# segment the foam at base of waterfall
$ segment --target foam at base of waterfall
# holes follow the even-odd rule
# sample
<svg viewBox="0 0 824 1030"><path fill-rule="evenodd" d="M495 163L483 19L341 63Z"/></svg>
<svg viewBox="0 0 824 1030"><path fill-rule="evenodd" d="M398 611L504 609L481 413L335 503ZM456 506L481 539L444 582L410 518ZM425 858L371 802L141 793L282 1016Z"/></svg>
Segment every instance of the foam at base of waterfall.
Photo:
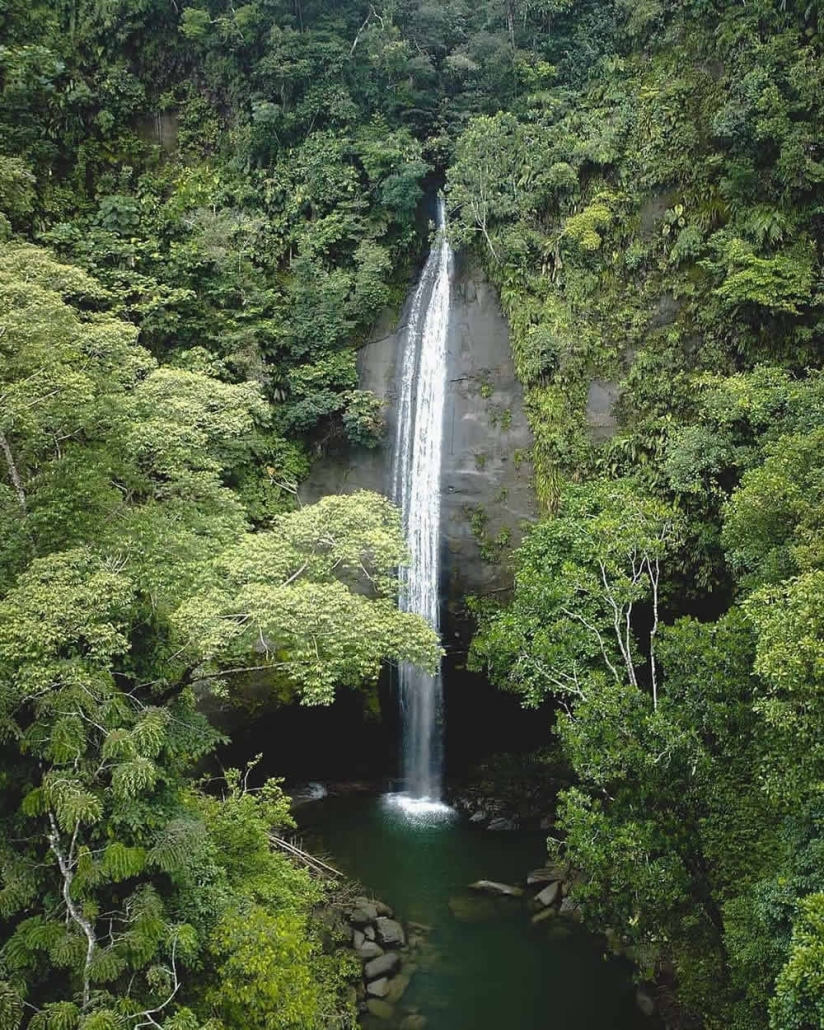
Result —
<svg viewBox="0 0 824 1030"><path fill-rule="evenodd" d="M382 796L382 802L387 806L401 812L406 819L413 822L425 824L443 823L454 819L457 815L455 810L441 801L425 797L414 797L404 793L390 793Z"/></svg>

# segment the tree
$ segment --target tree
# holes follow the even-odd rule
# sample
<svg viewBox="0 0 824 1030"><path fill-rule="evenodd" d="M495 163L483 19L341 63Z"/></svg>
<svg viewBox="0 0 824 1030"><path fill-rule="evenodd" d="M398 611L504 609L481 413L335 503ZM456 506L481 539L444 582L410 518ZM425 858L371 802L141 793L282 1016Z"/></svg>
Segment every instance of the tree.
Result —
<svg viewBox="0 0 824 1030"><path fill-rule="evenodd" d="M616 683L639 689L639 665L648 659L648 683L653 703L657 705L658 675L655 649L659 620L659 590L662 558L678 532L675 513L659 502L645 498L628 482L567 486L557 516L535 527L520 552L515 604L503 611L484 611L480 633L472 643L472 664L487 669L494 680L522 693L528 703L535 704L549 692L573 699L585 699L589 675L597 671ZM651 626L646 635L646 648L639 651L632 616L639 603L648 601L652 608Z"/></svg>

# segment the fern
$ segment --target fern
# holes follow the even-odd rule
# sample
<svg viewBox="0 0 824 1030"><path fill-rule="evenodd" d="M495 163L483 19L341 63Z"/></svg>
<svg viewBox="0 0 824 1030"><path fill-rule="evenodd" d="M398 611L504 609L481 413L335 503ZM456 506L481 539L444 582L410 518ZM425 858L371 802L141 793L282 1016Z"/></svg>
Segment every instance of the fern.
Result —
<svg viewBox="0 0 824 1030"><path fill-rule="evenodd" d="M119 1030L122 1025L118 1018L117 1014L109 1009L101 1009L85 1017L80 1024L79 1030Z"/></svg>
<svg viewBox="0 0 824 1030"><path fill-rule="evenodd" d="M87 949L87 940L82 934L65 931L54 943L51 947L49 953L50 960L56 967L74 969L81 968L85 960Z"/></svg>
<svg viewBox="0 0 824 1030"><path fill-rule="evenodd" d="M170 719L170 714L167 709L151 708L145 711L141 719L134 728L131 735L137 754L147 758L153 758L157 756L166 740L166 728Z"/></svg>
<svg viewBox="0 0 824 1030"><path fill-rule="evenodd" d="M76 1030L79 1022L80 1013L78 1007L71 1002L62 1001L47 1005L33 1016L29 1025L29 1030Z"/></svg>
<svg viewBox="0 0 824 1030"><path fill-rule="evenodd" d="M22 1019L23 1009L23 1003L21 997L8 981L0 980L0 1030L17 1030Z"/></svg>
<svg viewBox="0 0 824 1030"><path fill-rule="evenodd" d="M42 788L38 787L28 792L24 797L21 804L21 811L28 816L35 816L43 814L47 807L45 798L45 794Z"/></svg>
<svg viewBox="0 0 824 1030"><path fill-rule="evenodd" d="M68 764L81 757L86 750L87 740L84 724L78 716L70 715L59 719L52 725L48 747L46 749L46 755L57 764Z"/></svg>
<svg viewBox="0 0 824 1030"><path fill-rule="evenodd" d="M53 808L59 825L63 830L71 831L79 824L90 824L98 821L102 815L103 808L100 798L85 788L76 780L52 772L44 782L44 794L48 804Z"/></svg>
<svg viewBox="0 0 824 1030"><path fill-rule="evenodd" d="M115 842L106 848L102 862L102 870L112 881L117 882L139 875L144 869L146 862L146 851L141 847L128 847L120 842Z"/></svg>
<svg viewBox="0 0 824 1030"><path fill-rule="evenodd" d="M89 969L89 978L94 983L106 983L115 980L126 968L127 963L120 953L114 948L105 948L97 951Z"/></svg>
<svg viewBox="0 0 824 1030"><path fill-rule="evenodd" d="M200 848L205 836L205 828L202 823L186 819L179 819L168 822L162 834L148 854L148 863L165 873L171 874L190 867L192 855Z"/></svg>
<svg viewBox="0 0 824 1030"><path fill-rule="evenodd" d="M83 846L79 849L76 870L73 885L73 892L81 893L98 884L104 879L100 864L94 858L88 847Z"/></svg>
<svg viewBox="0 0 824 1030"><path fill-rule="evenodd" d="M138 757L116 767L112 774L112 787L116 796L122 799L133 799L142 793L152 789L157 779L157 768L148 758Z"/></svg>
<svg viewBox="0 0 824 1030"><path fill-rule="evenodd" d="M122 727L109 732L102 745L102 757L109 760L132 759L135 754L134 743L130 733Z"/></svg>

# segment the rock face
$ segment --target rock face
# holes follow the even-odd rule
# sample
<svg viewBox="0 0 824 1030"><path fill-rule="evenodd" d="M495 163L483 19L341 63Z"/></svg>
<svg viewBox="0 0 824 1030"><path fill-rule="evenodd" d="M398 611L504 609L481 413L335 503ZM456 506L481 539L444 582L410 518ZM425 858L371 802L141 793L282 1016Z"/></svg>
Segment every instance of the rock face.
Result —
<svg viewBox="0 0 824 1030"><path fill-rule="evenodd" d="M533 441L525 418L522 387L517 382L510 352L508 327L493 290L478 270L458 259L456 263L447 346L447 377L441 508L444 576L443 591L447 601L508 587L512 580L505 563L493 564L482 557L519 543L522 523L538 517L531 485L531 468L524 458ZM387 429L384 447L373 450L345 448L317 462L301 490L301 500L308 504L325 495L367 489L389 494L397 394L397 364L401 350L405 311L399 320L388 314L359 353L360 388L371 390L386 402Z"/></svg>

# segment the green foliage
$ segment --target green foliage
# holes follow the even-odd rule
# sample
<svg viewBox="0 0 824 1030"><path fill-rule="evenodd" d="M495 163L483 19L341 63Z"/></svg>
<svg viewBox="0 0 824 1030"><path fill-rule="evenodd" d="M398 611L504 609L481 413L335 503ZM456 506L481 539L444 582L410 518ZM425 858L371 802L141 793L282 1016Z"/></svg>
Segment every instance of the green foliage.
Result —
<svg viewBox="0 0 824 1030"><path fill-rule="evenodd" d="M0 264L0 378L4 532L0 586L0 725L4 741L0 904L7 932L0 951L2 1019L12 1028L25 1017L33 1030L104 1028L161 1014L197 1030L219 1013L224 1027L326 1027L350 1020L342 995L348 975L345 963L325 954L310 912L323 893L284 859L271 853L268 832L288 822L288 802L274 783L253 796L232 779L224 798L207 797L193 785L193 772L221 739L196 706L194 686L226 692L251 668L308 703L331 703L337 688L375 680L385 659L434 665L439 648L424 620L397 610L398 572L406 557L397 510L372 493L326 499L314 507L268 513L266 530L251 533L242 497L226 484L256 463L261 447L268 460L294 461L269 426L270 413L255 383L228 383L199 370L160 366L136 341L135 327L100 309L112 299L96 280L31 245L7 246ZM354 384L352 357L344 352L321 372L306 368L294 388L312 390L316 376ZM240 967L251 974L248 997L237 985Z"/></svg>

